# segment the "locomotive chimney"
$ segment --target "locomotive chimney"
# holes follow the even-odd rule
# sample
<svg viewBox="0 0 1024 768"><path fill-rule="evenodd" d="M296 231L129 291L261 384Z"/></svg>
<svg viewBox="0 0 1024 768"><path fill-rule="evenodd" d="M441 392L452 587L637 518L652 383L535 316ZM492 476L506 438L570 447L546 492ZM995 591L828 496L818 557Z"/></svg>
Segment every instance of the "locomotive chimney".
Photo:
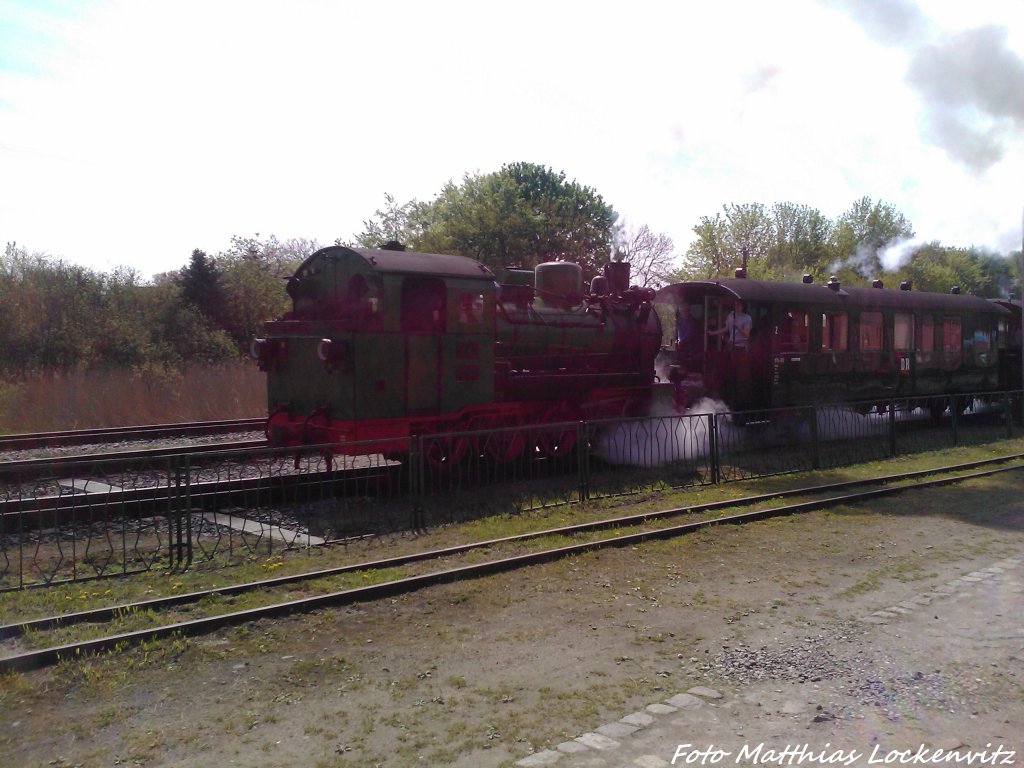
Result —
<svg viewBox="0 0 1024 768"><path fill-rule="evenodd" d="M630 272L630 266L629 262L620 261L616 262L607 262L604 268L604 275L608 280L608 286L609 292L613 295L618 295L627 292L629 288Z"/></svg>

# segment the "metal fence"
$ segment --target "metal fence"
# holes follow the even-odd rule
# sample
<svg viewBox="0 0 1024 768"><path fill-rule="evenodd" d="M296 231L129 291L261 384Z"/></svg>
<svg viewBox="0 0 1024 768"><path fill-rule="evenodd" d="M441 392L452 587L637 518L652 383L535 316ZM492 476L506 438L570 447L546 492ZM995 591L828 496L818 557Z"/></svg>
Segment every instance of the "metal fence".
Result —
<svg viewBox="0 0 1024 768"><path fill-rule="evenodd" d="M325 543L344 544L370 539L380 544L440 526L498 515L547 515L555 508L590 500L835 467L952 446L996 441L1020 434L1021 392L917 401L913 410L899 404L823 406L759 412L721 412L416 436L386 456L349 444L343 456L324 446L304 451L266 449L175 455L158 458L49 460L0 464L0 590L95 579L149 570L170 571L197 566L216 567L299 549L315 552Z"/></svg>

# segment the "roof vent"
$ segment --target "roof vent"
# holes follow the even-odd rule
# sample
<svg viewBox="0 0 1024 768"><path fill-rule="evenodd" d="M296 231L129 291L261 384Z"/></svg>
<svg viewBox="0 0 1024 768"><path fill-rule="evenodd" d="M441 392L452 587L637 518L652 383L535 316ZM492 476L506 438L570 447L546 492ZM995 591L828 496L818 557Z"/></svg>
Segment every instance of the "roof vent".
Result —
<svg viewBox="0 0 1024 768"><path fill-rule="evenodd" d="M954 295L959 295L960 293L960 287L957 285L953 285L950 290L950 293Z"/></svg>
<svg viewBox="0 0 1024 768"><path fill-rule="evenodd" d="M901 281L900 286L900 291L910 291L912 288L912 282L908 280L909 281Z"/></svg>
<svg viewBox="0 0 1024 768"><path fill-rule="evenodd" d="M746 279L746 271L744 267L739 267L735 269L735 279Z"/></svg>
<svg viewBox="0 0 1024 768"><path fill-rule="evenodd" d="M803 285L804 284L809 284L813 283L813 276L810 274L804 274L802 278Z"/></svg>
<svg viewBox="0 0 1024 768"><path fill-rule="evenodd" d="M834 275L832 275L827 282L827 286L834 291L839 291L841 287L841 283L839 279Z"/></svg>
<svg viewBox="0 0 1024 768"><path fill-rule="evenodd" d="M878 279L872 280L872 287L876 289L880 289L884 288L883 280Z"/></svg>

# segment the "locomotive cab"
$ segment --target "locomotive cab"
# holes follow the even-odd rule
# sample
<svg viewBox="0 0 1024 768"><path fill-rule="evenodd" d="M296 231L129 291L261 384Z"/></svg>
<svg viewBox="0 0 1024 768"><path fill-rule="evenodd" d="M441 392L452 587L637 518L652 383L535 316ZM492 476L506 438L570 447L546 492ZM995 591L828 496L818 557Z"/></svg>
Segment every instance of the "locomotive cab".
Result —
<svg viewBox="0 0 1024 768"><path fill-rule="evenodd" d="M329 247L315 253L301 265L287 285L294 308L278 320L267 322L255 350L267 377L269 409L268 436L274 445L296 445L380 439L402 441L409 435L408 415L431 417L448 410L493 399L493 330L496 287L491 272L474 260L457 256Z"/></svg>

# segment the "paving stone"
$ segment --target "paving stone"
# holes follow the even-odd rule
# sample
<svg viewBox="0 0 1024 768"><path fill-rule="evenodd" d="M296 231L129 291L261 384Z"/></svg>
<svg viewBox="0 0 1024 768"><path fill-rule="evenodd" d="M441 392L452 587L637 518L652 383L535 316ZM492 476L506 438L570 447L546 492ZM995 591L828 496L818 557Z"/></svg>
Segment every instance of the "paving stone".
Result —
<svg viewBox="0 0 1024 768"><path fill-rule="evenodd" d="M663 768L670 765L670 763L662 758L655 755L643 755L634 759L633 764L639 768Z"/></svg>
<svg viewBox="0 0 1024 768"><path fill-rule="evenodd" d="M896 613L903 614L907 614L911 612L907 609L899 606L893 606L886 609L886 611Z"/></svg>
<svg viewBox="0 0 1024 768"><path fill-rule="evenodd" d="M646 711L656 715L669 714L677 711L677 708L661 703L654 703L645 707Z"/></svg>
<svg viewBox="0 0 1024 768"><path fill-rule="evenodd" d="M665 702L669 705L681 709L693 709L703 706L703 700L691 694L683 693L672 697Z"/></svg>
<svg viewBox="0 0 1024 768"><path fill-rule="evenodd" d="M619 742L599 733L589 732L582 735L575 740L584 745L593 749L604 750L609 750L617 748L620 746Z"/></svg>
<svg viewBox="0 0 1024 768"><path fill-rule="evenodd" d="M551 750L543 750L543 751L535 753L517 761L516 765L526 768L534 768L538 766L543 766L552 765L562 757L561 753Z"/></svg>
<svg viewBox="0 0 1024 768"><path fill-rule="evenodd" d="M621 722L614 722L600 726L594 730L598 733L613 738L622 738L630 735L640 728L635 725L631 725Z"/></svg>
<svg viewBox="0 0 1024 768"><path fill-rule="evenodd" d="M556 746L556 749L561 752L568 754L573 754L579 752L585 752L588 748L587 746L577 741L566 741Z"/></svg>
<svg viewBox="0 0 1024 768"><path fill-rule="evenodd" d="M913 601L921 605L931 605L932 599L925 595L921 595L914 598L913 597Z"/></svg>
<svg viewBox="0 0 1024 768"><path fill-rule="evenodd" d="M888 619L891 618L896 618L898 614L887 610L882 612L881 610L873 613L872 615L879 617ZM904 611L905 614L909 611Z"/></svg>
<svg viewBox="0 0 1024 768"><path fill-rule="evenodd" d="M686 692L703 698L714 699L722 699L722 694L715 690L704 686L695 686Z"/></svg>
<svg viewBox="0 0 1024 768"><path fill-rule="evenodd" d="M635 712L620 719L620 722L639 727L643 727L649 725L654 722L654 717L651 715L644 712Z"/></svg>

